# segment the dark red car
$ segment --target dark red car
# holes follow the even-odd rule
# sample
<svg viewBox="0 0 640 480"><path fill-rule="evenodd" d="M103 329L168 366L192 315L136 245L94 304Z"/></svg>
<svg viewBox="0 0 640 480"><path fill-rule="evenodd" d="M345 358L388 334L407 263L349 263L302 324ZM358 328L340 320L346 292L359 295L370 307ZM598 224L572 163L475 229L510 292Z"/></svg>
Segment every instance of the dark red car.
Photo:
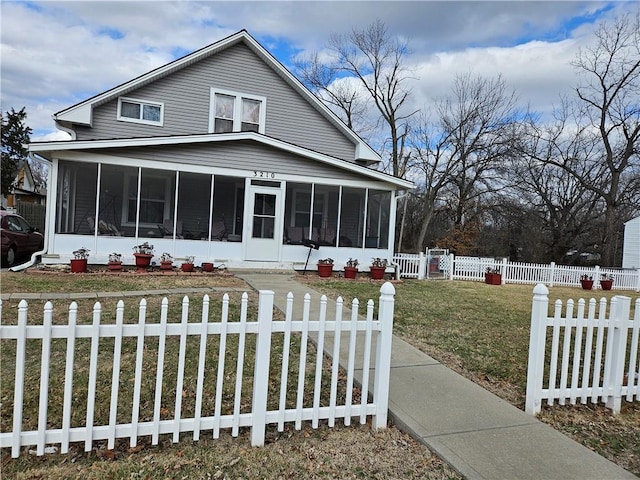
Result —
<svg viewBox="0 0 640 480"><path fill-rule="evenodd" d="M5 210L0 210L0 221L1 255L2 266L10 267L20 258L26 258L36 251L42 250L44 243L44 238L42 234L36 231L23 217Z"/></svg>

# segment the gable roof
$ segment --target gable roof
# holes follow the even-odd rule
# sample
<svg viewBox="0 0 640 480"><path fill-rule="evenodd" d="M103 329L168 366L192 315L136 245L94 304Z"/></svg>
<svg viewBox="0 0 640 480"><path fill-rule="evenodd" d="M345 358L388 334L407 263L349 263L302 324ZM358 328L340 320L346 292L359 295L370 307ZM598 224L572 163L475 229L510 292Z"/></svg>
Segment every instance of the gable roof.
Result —
<svg viewBox="0 0 640 480"><path fill-rule="evenodd" d="M343 123L341 119L314 95L270 53L263 47L244 29L237 33L169 63L122 84L58 112L53 115L55 122L63 129L69 129L74 124L92 126L93 109L116 98L166 76L239 43L243 43L249 48L268 65L347 137L351 139L356 146L355 153L355 159L368 163L381 161L380 156L363 140Z"/></svg>

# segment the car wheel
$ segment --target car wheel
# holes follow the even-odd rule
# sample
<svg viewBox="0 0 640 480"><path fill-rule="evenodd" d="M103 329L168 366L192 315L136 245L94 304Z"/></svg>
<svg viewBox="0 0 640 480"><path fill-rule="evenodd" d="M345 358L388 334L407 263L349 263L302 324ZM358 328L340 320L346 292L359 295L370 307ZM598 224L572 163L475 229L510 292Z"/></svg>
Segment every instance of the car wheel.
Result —
<svg viewBox="0 0 640 480"><path fill-rule="evenodd" d="M10 246L7 252L5 261L5 265L8 267L14 266L13 265L16 259L16 251L14 246Z"/></svg>

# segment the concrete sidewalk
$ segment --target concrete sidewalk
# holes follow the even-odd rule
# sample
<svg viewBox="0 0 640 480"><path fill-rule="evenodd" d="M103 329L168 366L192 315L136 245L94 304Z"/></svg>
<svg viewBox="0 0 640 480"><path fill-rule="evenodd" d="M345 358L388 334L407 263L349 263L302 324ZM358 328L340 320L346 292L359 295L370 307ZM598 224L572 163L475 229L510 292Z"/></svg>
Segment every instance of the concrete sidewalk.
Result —
<svg viewBox="0 0 640 480"><path fill-rule="evenodd" d="M506 402L444 366L394 335L393 342L389 405L390 415L396 425L416 437L467 479L631 479L637 477ZM293 292L295 300L294 314L301 315L303 294L311 294L311 316L317 318L320 294L295 280L292 274L245 272L235 272L256 290L271 290L275 292L275 305L284 312L287 292ZM331 301L327 312L336 307Z"/></svg>

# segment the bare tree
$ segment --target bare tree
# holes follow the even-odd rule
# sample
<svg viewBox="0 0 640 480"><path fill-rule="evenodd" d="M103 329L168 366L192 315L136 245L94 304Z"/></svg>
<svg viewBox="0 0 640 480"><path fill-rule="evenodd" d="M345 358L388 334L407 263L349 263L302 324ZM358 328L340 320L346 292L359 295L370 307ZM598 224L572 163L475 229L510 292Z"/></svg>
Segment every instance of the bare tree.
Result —
<svg viewBox="0 0 640 480"><path fill-rule="evenodd" d="M609 23L602 22L595 31L595 44L580 51L573 64L580 73L581 82L576 89L576 101L571 114L577 119L576 126L571 130L546 138L559 152L563 136L574 137L574 143L582 146L571 156L565 155L547 161L563 168L572 175L585 187L597 194L605 202L604 223L604 234L602 240L602 260L605 265L613 265L615 261L616 241L616 231L623 220L620 215L621 207L628 211L626 202L635 198L635 204L637 209L640 195L640 85L640 13L622 16ZM563 121L568 117L564 114Z"/></svg>
<svg viewBox="0 0 640 480"><path fill-rule="evenodd" d="M406 175L409 158L406 154L406 142L409 131L408 119L416 112L409 109L408 103L410 92L406 85L410 75L405 63L405 58L408 53L408 43L390 35L383 21L379 19L363 29L354 29L348 34L334 34L330 37L328 49L331 60L327 62L320 61L318 55L314 54L307 60L299 63L297 71L300 77L319 97L342 113L342 117L350 127L358 127L368 112L363 107L372 99L384 130L388 129L385 140L380 144L390 147L389 170L394 176L402 177Z"/></svg>
<svg viewBox="0 0 640 480"><path fill-rule="evenodd" d="M481 198L504 187L506 178L502 173L511 160L516 125L521 114L517 111L515 93L508 90L501 76L491 79L466 74L456 77L450 96L435 106L436 121L431 125L424 124L416 129L417 134L412 143L412 154L415 158L414 164L424 180L424 187L421 191L423 203L423 222L416 247L421 251L433 215L438 197L445 202L451 214L454 226L459 230L464 228L464 223L479 213L478 203Z"/></svg>
<svg viewBox="0 0 640 480"><path fill-rule="evenodd" d="M322 61L318 53L314 52L308 58L299 58L295 65L297 75L304 84L313 91L316 96L333 110L345 123L351 129L364 136L370 128L366 123L366 103L358 84L353 79L340 77L340 68L335 62L327 63Z"/></svg>

